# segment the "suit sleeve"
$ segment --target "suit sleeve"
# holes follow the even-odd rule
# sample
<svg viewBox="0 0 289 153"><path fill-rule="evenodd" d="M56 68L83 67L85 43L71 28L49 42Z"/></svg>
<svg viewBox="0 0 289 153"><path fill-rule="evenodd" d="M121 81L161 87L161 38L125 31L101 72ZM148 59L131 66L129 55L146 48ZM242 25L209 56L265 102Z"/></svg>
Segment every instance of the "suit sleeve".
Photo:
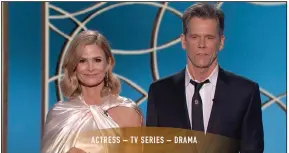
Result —
<svg viewBox="0 0 289 153"><path fill-rule="evenodd" d="M241 153L263 153L264 149L264 138L263 129L262 114L261 101L259 87L257 83L250 99L250 102L246 111L246 113L243 119L242 129L241 138Z"/></svg>
<svg viewBox="0 0 289 153"><path fill-rule="evenodd" d="M150 126L155 127L158 125L157 122L157 113L154 96L153 89L152 85L150 85L148 94L147 109L146 122L146 126Z"/></svg>

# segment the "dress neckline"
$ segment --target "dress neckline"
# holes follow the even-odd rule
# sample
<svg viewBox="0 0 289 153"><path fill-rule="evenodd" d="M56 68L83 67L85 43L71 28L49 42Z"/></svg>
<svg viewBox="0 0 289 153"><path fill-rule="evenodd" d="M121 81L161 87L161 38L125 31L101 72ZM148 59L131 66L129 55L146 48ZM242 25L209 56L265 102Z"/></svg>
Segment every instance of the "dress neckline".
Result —
<svg viewBox="0 0 289 153"><path fill-rule="evenodd" d="M82 94L78 96L78 97L82 103L83 103L87 106L94 106L101 107L102 109L103 105L104 107L107 101L106 99L111 95L108 95L104 97L102 97L100 101L102 102L99 104L90 104L86 103L86 102L83 97Z"/></svg>

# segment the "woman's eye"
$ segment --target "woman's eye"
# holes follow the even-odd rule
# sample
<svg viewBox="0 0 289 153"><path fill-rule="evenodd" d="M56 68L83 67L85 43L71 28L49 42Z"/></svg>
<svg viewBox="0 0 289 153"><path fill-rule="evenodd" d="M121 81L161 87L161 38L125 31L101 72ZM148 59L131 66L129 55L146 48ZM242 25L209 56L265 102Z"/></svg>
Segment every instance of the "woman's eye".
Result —
<svg viewBox="0 0 289 153"><path fill-rule="evenodd" d="M96 62L101 62L103 60L99 59L95 59Z"/></svg>

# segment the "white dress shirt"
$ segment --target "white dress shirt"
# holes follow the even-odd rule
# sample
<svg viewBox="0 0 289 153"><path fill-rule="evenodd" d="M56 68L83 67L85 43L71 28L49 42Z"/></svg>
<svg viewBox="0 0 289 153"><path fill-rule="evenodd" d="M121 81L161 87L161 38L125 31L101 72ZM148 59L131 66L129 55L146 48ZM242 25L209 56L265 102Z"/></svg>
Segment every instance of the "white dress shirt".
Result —
<svg viewBox="0 0 289 153"><path fill-rule="evenodd" d="M203 109L203 114L204 128L204 132L206 133L211 112L213 104L213 100L214 98L217 80L219 68L218 70L218 64L207 79L209 79L210 83L208 83L204 84L200 90L200 95L202 99ZM191 125L192 124L191 122L192 116L191 118L192 102L192 98L194 94L194 85L190 83L190 79L191 79L197 82L200 82L198 81L197 81L192 78L188 70L188 68L186 65L185 84L187 106L190 120Z"/></svg>

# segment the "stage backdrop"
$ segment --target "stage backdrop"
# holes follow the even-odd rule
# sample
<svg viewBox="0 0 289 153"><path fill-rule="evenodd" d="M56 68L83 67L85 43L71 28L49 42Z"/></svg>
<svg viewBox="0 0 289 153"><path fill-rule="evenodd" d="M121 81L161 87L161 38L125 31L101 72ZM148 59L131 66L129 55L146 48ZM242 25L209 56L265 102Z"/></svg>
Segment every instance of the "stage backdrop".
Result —
<svg viewBox="0 0 289 153"><path fill-rule="evenodd" d="M121 80L122 86L121 95L130 98L135 101L146 115L147 92L151 82L177 72L185 67L185 53L181 47L179 37L182 31L181 16L184 10L194 2L49 2L45 3L35 2L8 2L8 38L8 80L8 112L7 145L8 153L40 153L41 127L47 112L55 102L63 99L62 94L57 85L62 73L60 69L67 46L73 37L81 31L87 29L98 30L108 39L112 48L116 62L114 72ZM215 4L225 12L225 47L219 54L219 63L225 69L246 77L259 83L261 92L265 138L265 153L285 153L286 149L286 59L286 3L269 2L220 2Z"/></svg>

